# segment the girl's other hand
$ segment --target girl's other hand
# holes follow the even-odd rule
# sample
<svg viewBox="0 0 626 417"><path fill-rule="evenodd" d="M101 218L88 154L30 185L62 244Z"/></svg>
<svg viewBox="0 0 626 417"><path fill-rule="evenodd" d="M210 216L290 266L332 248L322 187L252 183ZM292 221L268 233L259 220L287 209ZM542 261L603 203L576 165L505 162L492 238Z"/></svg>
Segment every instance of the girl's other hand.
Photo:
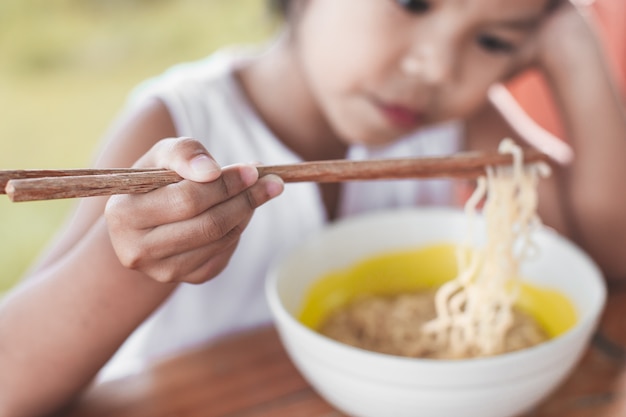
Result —
<svg viewBox="0 0 626 417"><path fill-rule="evenodd" d="M161 140L136 163L135 167L160 167L175 170L185 180L145 194L119 195L111 197L106 206L105 214L112 243L118 258L125 267L138 270L161 282L177 282L202 283L216 276L227 264L239 240L255 209L283 191L283 182L278 176L270 175L260 178L254 165L237 165L221 168L198 141L187 138Z"/></svg>
<svg viewBox="0 0 626 417"><path fill-rule="evenodd" d="M592 27L592 20L588 17L590 1L562 1L550 14L541 26L537 37L535 59L537 65L549 74L555 71L572 70L574 64L597 58L591 55L596 54L599 43Z"/></svg>

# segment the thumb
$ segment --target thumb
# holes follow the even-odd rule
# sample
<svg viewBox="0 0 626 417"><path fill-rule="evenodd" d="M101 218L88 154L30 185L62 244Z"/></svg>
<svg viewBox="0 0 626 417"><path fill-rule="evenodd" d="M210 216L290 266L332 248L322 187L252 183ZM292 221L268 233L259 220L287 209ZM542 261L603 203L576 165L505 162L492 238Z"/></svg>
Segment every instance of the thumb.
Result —
<svg viewBox="0 0 626 417"><path fill-rule="evenodd" d="M168 138L157 142L149 152L142 158L138 161L137 165L165 168L173 170L183 178L198 182L209 182L218 178L221 174L221 168L199 141L191 138Z"/></svg>
<svg viewBox="0 0 626 417"><path fill-rule="evenodd" d="M198 182L209 182L218 178L221 174L221 168L208 153L200 153L190 158L192 159L182 161L182 163L175 164L172 169L173 169L180 175L185 178Z"/></svg>

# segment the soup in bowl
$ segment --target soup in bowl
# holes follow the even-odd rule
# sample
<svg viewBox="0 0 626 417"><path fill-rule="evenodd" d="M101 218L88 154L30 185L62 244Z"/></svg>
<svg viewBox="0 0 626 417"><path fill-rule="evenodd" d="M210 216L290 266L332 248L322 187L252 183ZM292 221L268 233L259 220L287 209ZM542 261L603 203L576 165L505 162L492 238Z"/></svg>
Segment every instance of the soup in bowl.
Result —
<svg viewBox="0 0 626 417"><path fill-rule="evenodd" d="M464 243L468 225L465 212L453 209L410 209L375 213L340 221L330 226L294 250L272 268L267 280L266 294L281 339L294 364L317 392L336 408L352 416L364 417L413 416L446 417L460 415L467 417L499 417L516 416L532 408L547 396L567 377L581 357L597 324L606 299L606 288L600 271L588 256L572 243L544 226L532 235L538 249L532 258L522 262L520 293L516 307L534 320L545 332L549 339L531 347L493 356L464 359L437 359L402 356L372 351L337 341L320 333L320 328L327 318L359 297L388 295L430 290L455 277L454 247ZM480 235L482 217L474 220L474 233Z"/></svg>

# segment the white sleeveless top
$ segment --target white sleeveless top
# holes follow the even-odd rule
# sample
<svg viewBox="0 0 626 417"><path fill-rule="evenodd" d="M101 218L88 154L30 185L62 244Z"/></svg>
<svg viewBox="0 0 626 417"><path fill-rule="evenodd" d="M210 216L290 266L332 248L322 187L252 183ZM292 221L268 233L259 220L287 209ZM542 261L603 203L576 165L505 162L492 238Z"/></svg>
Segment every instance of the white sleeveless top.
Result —
<svg viewBox="0 0 626 417"><path fill-rule="evenodd" d="M123 375L141 368L146 362L238 330L269 323L271 319L264 295L264 282L266 271L276 258L323 227L327 220L324 205L316 185L312 183L286 184L282 195L257 209L227 267L219 276L201 285L180 285L170 298L137 329L100 373L100 380ZM266 126L247 101L233 74L233 69L247 59L247 55L233 50L224 50L200 61L177 65L161 75L142 84L131 97L129 108L141 100L157 97L165 103L172 116L178 135L199 139L221 165L243 162L259 161L265 164L279 164L299 162L300 158L281 143ZM386 181L352 182L342 184L339 214L343 217L374 210L411 205L447 205L452 201L451 181L438 179L423 181ZM390 146L371 149L361 146L351 147L347 157L351 159L443 155L459 151L462 133L460 123L449 123L421 131Z"/></svg>

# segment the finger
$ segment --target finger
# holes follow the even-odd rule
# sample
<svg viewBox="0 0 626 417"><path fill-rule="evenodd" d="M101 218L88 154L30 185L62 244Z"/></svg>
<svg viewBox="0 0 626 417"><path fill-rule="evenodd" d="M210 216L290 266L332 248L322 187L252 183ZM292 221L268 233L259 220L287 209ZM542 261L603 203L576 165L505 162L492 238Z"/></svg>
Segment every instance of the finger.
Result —
<svg viewBox="0 0 626 417"><path fill-rule="evenodd" d="M137 162L134 166L139 168L146 167L156 167L170 169L175 171L183 178L198 182L206 182L215 180L220 175L221 169L202 144L197 140L190 138L168 138L158 142L141 158Z"/></svg>
<svg viewBox="0 0 626 417"><path fill-rule="evenodd" d="M167 283L178 282L199 283L208 281L218 275L227 265L238 243L241 236L241 232L246 225L243 225L235 229L221 240L181 254L177 254L153 263L145 265L136 265L134 269L139 269L157 281Z"/></svg>
<svg viewBox="0 0 626 417"><path fill-rule="evenodd" d="M112 225L119 224L124 227L138 229L148 229L160 225L179 222L196 216L210 208L237 195L257 181L258 175L257 169L249 165L234 165L223 169L221 177L212 182L202 184L184 180L178 183L169 185L145 194L111 196L106 209L107 219ZM129 216L129 213L142 213L137 216Z"/></svg>
<svg viewBox="0 0 626 417"><path fill-rule="evenodd" d="M142 269L141 265L136 265L136 269L140 269L148 274L154 279L161 282L178 282L201 283L213 278L219 274L227 265L240 239L242 233L249 222L250 216L231 230L228 234L218 241L181 254L176 254L165 258L157 262L152 262Z"/></svg>
<svg viewBox="0 0 626 417"><path fill-rule="evenodd" d="M151 257L166 257L192 250L222 240L235 229L243 224L247 224L255 209L281 193L284 186L281 179L274 175L269 175L260 179L252 186L243 192L228 200L209 209L194 218L175 223L165 224L152 230L146 235L145 246L152 248ZM170 242L176 242L175 246Z"/></svg>
<svg viewBox="0 0 626 417"><path fill-rule="evenodd" d="M234 252L234 248L231 250L225 250L215 256L208 259L197 268L192 271L185 276L184 277L184 282L194 284L200 284L216 277L226 268Z"/></svg>

